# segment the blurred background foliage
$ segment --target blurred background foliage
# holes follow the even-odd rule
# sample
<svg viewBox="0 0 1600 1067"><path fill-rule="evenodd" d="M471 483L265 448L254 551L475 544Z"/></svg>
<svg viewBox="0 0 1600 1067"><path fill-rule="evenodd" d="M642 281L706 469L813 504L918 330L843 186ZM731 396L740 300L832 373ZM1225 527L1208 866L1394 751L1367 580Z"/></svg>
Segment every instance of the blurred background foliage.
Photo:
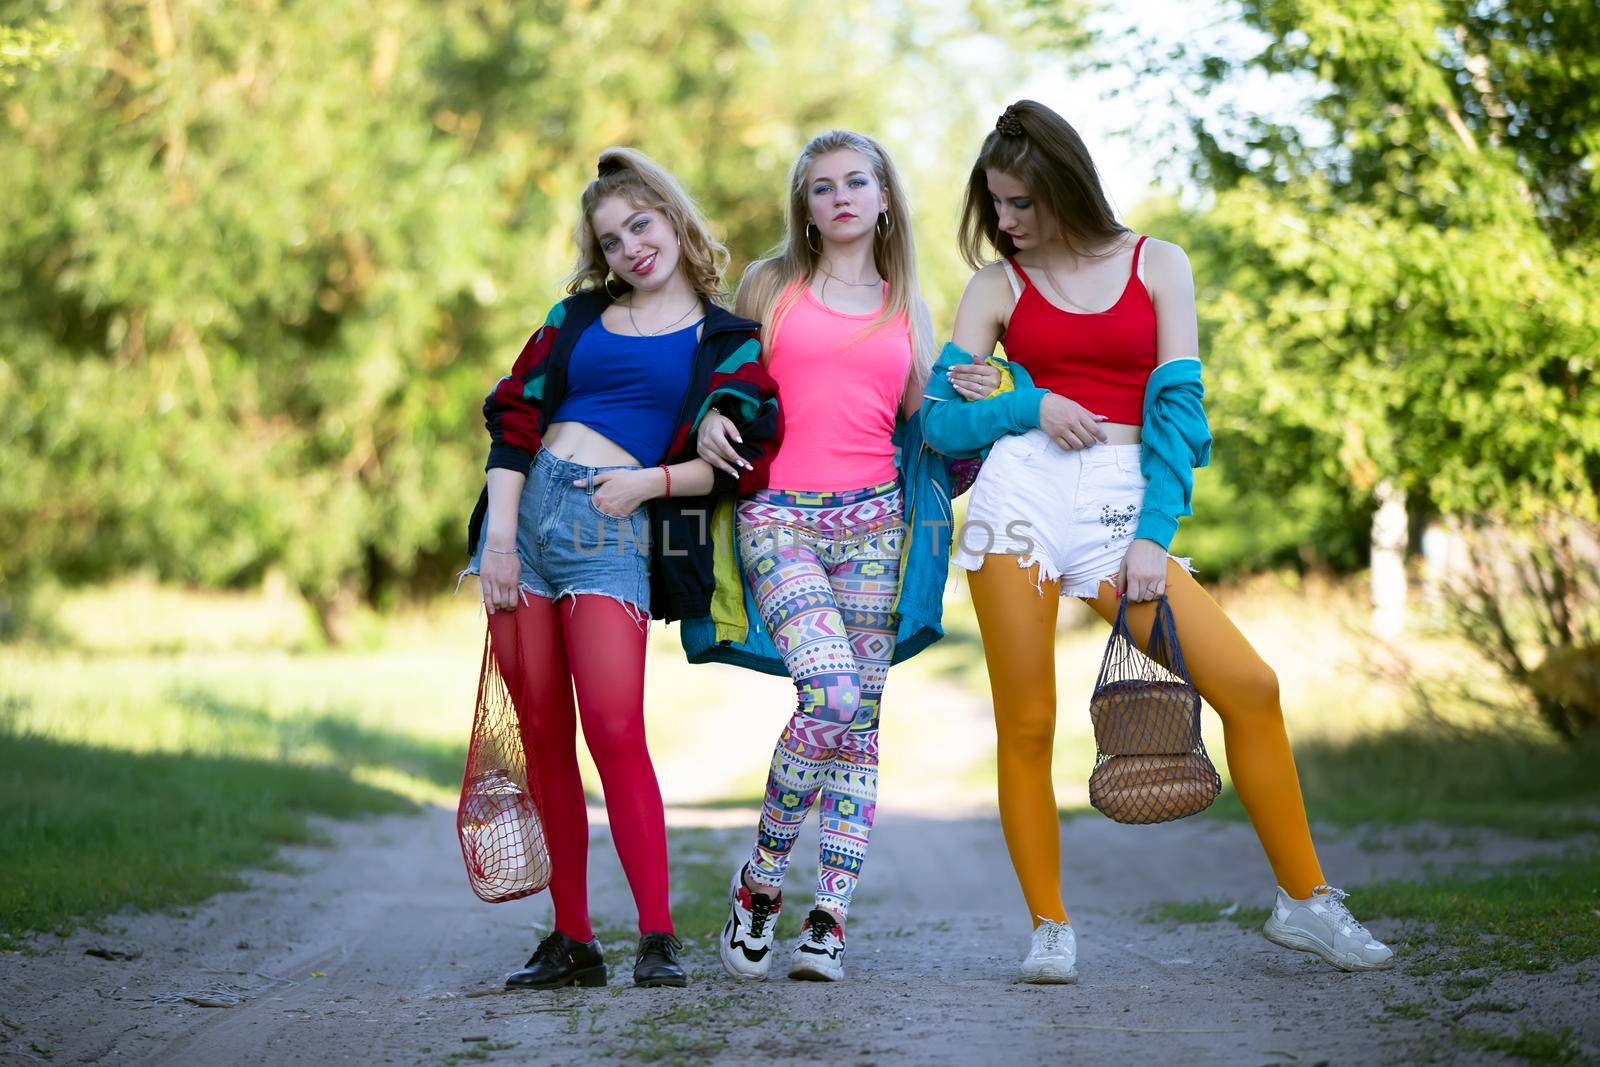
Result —
<svg viewBox="0 0 1600 1067"><path fill-rule="evenodd" d="M43 631L50 591L139 570L178 584L241 589L278 574L309 604L327 638L347 640L357 610L443 589L462 558L464 516L481 479L480 399L545 312L570 261L577 195L601 146L633 143L670 165L707 207L742 266L778 236L787 166L808 136L835 125L875 132L894 150L915 195L926 287L943 330L965 279L951 240L966 162L992 119L982 83L996 64L1121 72L1127 91L1177 99L1135 135L1170 146L1185 194L1130 206L1133 224L1186 246L1195 267L1217 455L1178 544L1215 580L1271 569L1357 573L1367 566L1379 498L1404 501L1414 551L1430 526L1446 526L1466 549L1451 594L1524 691L1578 693L1546 718L1596 723L1594 552L1600 460L1600 288L1596 274L1600 186L1600 9L1585 0L1228 0L1215 6L1226 32L1160 42L1146 26L1109 33L1086 2L883 0L845 14L786 0L710 0L696 5L504 0L198 4L177 0L0 3L0 510L0 631ZM1071 118L1094 100L1048 100ZM1547 662L1567 663L1562 680L1536 679Z"/></svg>
<svg viewBox="0 0 1600 1067"><path fill-rule="evenodd" d="M795 1L716 0L695 6L549 2L201 3L108 0L92 4L6 4L6 22L21 26L17 83L5 91L0 232L0 570L5 611L15 628L41 581L93 582L138 565L176 582L243 586L280 567L336 638L357 602L383 603L412 586L435 591L461 558L465 515L482 475L481 399L543 315L571 261L577 195L603 145L633 143L675 168L744 260L776 239L787 167L805 138L834 124L884 132L889 93L935 105L950 137L970 141L960 90L938 70L944 34L1012 33L1021 22L977 7L931 33L914 5L880 4L866 46L855 27ZM927 159L941 134L924 128L915 158ZM939 287L947 296L959 278L946 269Z"/></svg>

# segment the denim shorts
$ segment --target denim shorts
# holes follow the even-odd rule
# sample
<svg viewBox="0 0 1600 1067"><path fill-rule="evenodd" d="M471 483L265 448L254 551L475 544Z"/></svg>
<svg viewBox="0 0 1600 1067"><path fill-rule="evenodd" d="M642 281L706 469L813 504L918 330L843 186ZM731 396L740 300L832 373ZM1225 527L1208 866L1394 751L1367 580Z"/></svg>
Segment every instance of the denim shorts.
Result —
<svg viewBox="0 0 1600 1067"><path fill-rule="evenodd" d="M624 519L605 514L595 506L594 487L580 488L571 483L603 471L639 469L628 466L591 467L560 459L542 448L536 455L522 493L518 513L517 538L521 590L553 601L582 594L607 596L631 607L639 618L648 618L650 596L648 512L642 505ZM465 573L478 575L484 548L482 539Z"/></svg>

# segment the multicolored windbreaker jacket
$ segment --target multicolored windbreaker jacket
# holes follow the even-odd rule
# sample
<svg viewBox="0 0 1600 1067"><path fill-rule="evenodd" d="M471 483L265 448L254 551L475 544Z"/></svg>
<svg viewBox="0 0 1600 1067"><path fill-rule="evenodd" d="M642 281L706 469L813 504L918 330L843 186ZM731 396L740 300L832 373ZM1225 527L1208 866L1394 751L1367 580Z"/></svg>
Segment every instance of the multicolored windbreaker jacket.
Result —
<svg viewBox="0 0 1600 1067"><path fill-rule="evenodd" d="M703 417L714 408L734 421L744 442L736 448L753 467L735 478L718 470L712 492L703 496L651 500L651 616L668 621L708 613L715 586L711 524L718 502L766 487L770 463L782 439L782 422L776 386L760 361L759 325L707 301L703 328L665 462L671 465L696 458L696 435ZM500 379L482 405L491 442L486 469L503 468L527 473L567 389L567 369L578 338L613 301L601 290L573 294L553 307L542 326L529 339L508 375ZM487 509L486 485L468 523L468 553L475 553Z"/></svg>

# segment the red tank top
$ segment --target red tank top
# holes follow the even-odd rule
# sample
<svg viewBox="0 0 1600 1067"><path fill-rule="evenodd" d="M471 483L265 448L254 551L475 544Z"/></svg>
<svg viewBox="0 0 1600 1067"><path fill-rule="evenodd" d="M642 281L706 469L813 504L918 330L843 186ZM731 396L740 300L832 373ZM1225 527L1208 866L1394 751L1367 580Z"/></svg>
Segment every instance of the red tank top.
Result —
<svg viewBox="0 0 1600 1067"><path fill-rule="evenodd" d="M1151 297L1139 277L1138 266L1146 236L1136 242L1129 279L1116 303L1099 314L1068 312L1050 303L1012 258L1010 262L1023 286L1002 340L1007 357L1023 365L1037 385L1074 400L1092 413L1106 416L1111 422L1141 425L1145 385L1157 362L1156 319Z"/></svg>

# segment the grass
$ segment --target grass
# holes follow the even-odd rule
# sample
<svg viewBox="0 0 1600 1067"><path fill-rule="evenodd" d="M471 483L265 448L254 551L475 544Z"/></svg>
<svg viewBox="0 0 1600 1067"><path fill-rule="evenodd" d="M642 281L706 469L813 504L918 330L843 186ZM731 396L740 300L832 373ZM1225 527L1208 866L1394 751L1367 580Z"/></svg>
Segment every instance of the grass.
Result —
<svg viewBox="0 0 1600 1067"><path fill-rule="evenodd" d="M1511 868L1442 876L1425 881L1383 882L1360 889L1361 917L1386 917L1405 920L1416 934L1407 938L1418 945L1404 965L1414 973L1451 973L1482 970L1537 973L1600 956L1600 925L1594 918L1600 907L1600 854L1590 853L1525 861ZM1472 980L1455 976L1445 989L1446 998Z"/></svg>
<svg viewBox="0 0 1600 1067"><path fill-rule="evenodd" d="M1576 854L1524 862L1515 868L1462 871L1421 880L1385 882L1359 888L1357 914L1363 919L1390 918L1405 921L1396 943L1400 964L1409 975L1436 980L1431 986L1437 999L1395 1001L1384 1004L1384 1019L1434 1022L1447 1029L1451 1042L1468 1049L1505 1054L1535 1064L1574 1064L1586 1062L1571 1029L1542 1030L1521 1022L1515 1034L1461 1024L1469 1016L1517 1015L1528 1005L1492 996L1497 977L1509 973L1547 973L1600 955L1600 854ZM1175 924L1226 922L1253 929L1265 920L1266 910L1211 900L1160 903L1143 913L1148 922Z"/></svg>
<svg viewBox="0 0 1600 1067"><path fill-rule="evenodd" d="M482 1062L490 1060L495 1052L510 1050L519 1044L514 1042L480 1041L466 1049L445 1055L442 1060L443 1064L452 1065L470 1062Z"/></svg>
<svg viewBox="0 0 1600 1067"><path fill-rule="evenodd" d="M470 591L384 619L366 618L354 646L333 651L316 644L302 607L273 594L195 594L135 581L65 597L57 623L66 643L0 645L0 886L0 945L15 946L30 933L62 933L123 907L154 908L190 903L238 884L241 869L270 864L275 846L314 840L306 821L313 815L344 817L398 810L420 801L454 807L470 723L484 625ZM652 712L686 723L701 699L721 699L727 676L695 674L696 685L652 682ZM671 766L680 742L716 743L691 731L652 731L653 755ZM669 670L706 671L677 663L659 646L651 659ZM658 646L676 643L676 634L654 633ZM586 781L598 780L580 745Z"/></svg>
<svg viewBox="0 0 1600 1067"><path fill-rule="evenodd" d="M27 933L67 933L77 921L96 919L122 907L155 908L194 903L216 892L239 887L238 868L270 865L275 847L314 840L306 821L309 814L348 817L408 807L407 799L325 768L232 757L128 752L105 747L62 743L44 737L0 733L0 871L0 947L16 947Z"/></svg>
<svg viewBox="0 0 1600 1067"><path fill-rule="evenodd" d="M1555 838L1600 831L1600 777L1593 769L1600 764L1600 737L1577 746L1501 731L1455 731L1413 726L1343 741L1313 740L1296 745L1296 759L1309 812L1315 821L1344 825L1401 825L1421 820L1450 826L1481 827L1526 837ZM1228 788L1211 809L1223 817L1246 818L1236 794Z"/></svg>
<svg viewBox="0 0 1600 1067"><path fill-rule="evenodd" d="M1452 1036L1457 1043L1465 1047L1486 1052L1497 1052L1517 1057L1531 1063L1546 1064L1579 1064L1585 1061L1570 1028L1564 1027L1557 1031L1546 1031L1522 1025L1515 1035L1467 1027L1457 1027Z"/></svg>
<svg viewBox="0 0 1600 1067"><path fill-rule="evenodd" d="M1462 1001L1490 984L1496 972L1540 973L1600 956L1600 925L1594 918L1600 911L1600 855L1576 853L1565 856L1530 860L1508 869L1474 869L1413 881L1388 881L1358 888L1355 909L1362 920L1389 918L1406 921L1400 940L1400 964L1412 975L1443 976L1439 993L1448 1001ZM1146 921L1175 924L1231 922L1247 929L1260 926L1267 910L1211 900L1161 903L1144 911Z"/></svg>

